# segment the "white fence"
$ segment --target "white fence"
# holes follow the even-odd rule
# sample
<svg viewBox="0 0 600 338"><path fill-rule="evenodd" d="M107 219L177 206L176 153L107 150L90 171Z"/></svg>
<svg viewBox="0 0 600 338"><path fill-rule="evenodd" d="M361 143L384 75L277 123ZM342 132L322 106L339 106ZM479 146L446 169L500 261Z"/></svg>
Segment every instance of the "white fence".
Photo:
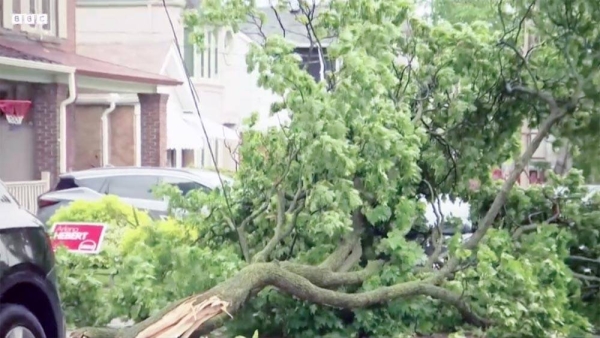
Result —
<svg viewBox="0 0 600 338"><path fill-rule="evenodd" d="M50 172L42 172L41 176L41 180L35 181L7 182L5 182L8 190L20 204L25 209L34 214L37 212L37 200L40 195L46 192L50 189Z"/></svg>

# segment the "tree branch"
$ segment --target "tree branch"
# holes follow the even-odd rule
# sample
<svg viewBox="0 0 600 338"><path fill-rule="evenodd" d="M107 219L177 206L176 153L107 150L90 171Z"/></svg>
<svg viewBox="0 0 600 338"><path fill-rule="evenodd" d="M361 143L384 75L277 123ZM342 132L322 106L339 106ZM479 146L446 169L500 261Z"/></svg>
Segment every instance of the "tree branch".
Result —
<svg viewBox="0 0 600 338"><path fill-rule="evenodd" d="M563 113L551 93L518 85L514 86L507 84L506 91L507 89L508 94L525 94L530 97L538 99L547 104L551 113L559 114Z"/></svg>
<svg viewBox="0 0 600 338"><path fill-rule="evenodd" d="M380 271L380 270L383 265L383 261L373 261L368 263L364 269L353 272L334 272L325 268L306 265L288 262L279 262L279 266L284 269L304 277L317 286L324 288L333 288L350 285L359 284L363 282L369 277Z"/></svg>
<svg viewBox="0 0 600 338"><path fill-rule="evenodd" d="M351 270L360 260L362 256L363 251L362 249L362 245L360 241L358 241L355 245L350 254L339 268L337 271L340 272L346 272Z"/></svg>
<svg viewBox="0 0 600 338"><path fill-rule="evenodd" d="M549 224L556 221L560 216L560 211L556 213L551 217L543 222L539 223L533 223L526 225L520 227L515 230L512 236L512 239L515 240L519 239L523 234L532 231L545 224Z"/></svg>
<svg viewBox="0 0 600 338"><path fill-rule="evenodd" d="M250 253L245 230L246 226L255 219L266 211L269 205L269 201L268 200L263 203L263 205L257 209L250 215L241 222L240 226L236 226L232 219L228 217L224 217L227 223L231 230L236 232L241 250L245 261L249 263L251 260Z"/></svg>
<svg viewBox="0 0 600 338"><path fill-rule="evenodd" d="M567 260L574 261L580 261L584 262L600 264L600 259L594 259L581 256L578 256L575 255L567 257Z"/></svg>
<svg viewBox="0 0 600 338"><path fill-rule="evenodd" d="M396 299L423 295L441 300L457 308L465 320L470 324L485 327L491 323L475 314L460 296L440 287L419 281L413 281L387 287L382 287L372 291L351 294L325 289L314 284L307 278L284 268L277 263L254 263L241 270L237 275L202 294L189 297L173 304L158 314L132 327L116 331L110 331L112 335L106 335L109 331L103 330L103 336L93 334L99 329L85 328L76 331L70 338L150 338L142 334L147 328L158 323L165 328L181 325L194 329L193 334L185 337L198 337L213 330L224 321L227 316L235 314L249 298L253 290L273 286L283 292L299 299L322 305L345 309L362 308L390 301ZM190 310L194 311L194 307L202 304L213 297L223 303L228 304L227 308L221 310L221 314L199 325L195 323L181 322L182 318L188 318ZM348 276L353 273L331 273L325 278L318 272L324 270L313 270L307 269L311 272L311 276L327 285L334 285L338 283L349 281ZM302 269L298 268L297 273ZM182 307L187 307L187 311Z"/></svg>
<svg viewBox="0 0 600 338"><path fill-rule="evenodd" d="M236 232L240 248L241 251L245 261L249 263L250 261L250 256L249 249L245 232L244 231L241 227L236 227L232 219L226 216L225 215L225 220L232 231Z"/></svg>
<svg viewBox="0 0 600 338"><path fill-rule="evenodd" d="M253 257L253 262L263 262L267 261L272 251L276 248L277 244L291 233L297 221L297 218L303 207L297 205L298 202L302 193L302 189L299 188L296 193L293 200L290 205L290 206L286 211L286 201L287 201L284 190L279 190L277 194L277 199L278 199L276 224L273 237L268 241L264 248ZM293 211L294 212L291 223L286 227L286 214Z"/></svg>
<svg viewBox="0 0 600 338"><path fill-rule="evenodd" d="M513 187L521 173L529 162L541 143L543 139L549 135L551 128L565 116L567 112L558 106L553 96L549 93L518 86L512 89L519 94L524 93L535 97L547 103L551 114L542 122L539 128L538 133L527 147L525 151L513 168L483 219L478 223L478 228L475 232L463 245L464 249L472 250L479 244L487 232L492 226L494 221L508 197L509 193ZM459 265L460 261L453 256L435 278L436 283L442 280L449 274Z"/></svg>
<svg viewBox="0 0 600 338"><path fill-rule="evenodd" d="M595 276L590 276L582 274L577 273L573 273L573 276L577 278L582 280L596 282L600 282L600 278Z"/></svg>
<svg viewBox="0 0 600 338"><path fill-rule="evenodd" d="M434 246L434 251L427 261L425 268L431 270L436 262L440 257L443 250L444 238L443 229L445 218L441 206L441 202L439 196L436 194L431 185L427 180L423 180L429 188L432 198L432 204L431 202L432 209L436 218L436 224L432 230L433 234L431 240Z"/></svg>
<svg viewBox="0 0 600 338"><path fill-rule="evenodd" d="M248 217L241 222L240 228L245 229L246 226L255 219L266 211L269 205L269 201L266 201Z"/></svg>
<svg viewBox="0 0 600 338"><path fill-rule="evenodd" d="M344 237L337 249L332 252L319 266L323 268L327 268L333 271L338 271L342 266L357 244L358 243L360 245L361 236L365 228L367 220L360 210L358 210L353 213L353 231Z"/></svg>

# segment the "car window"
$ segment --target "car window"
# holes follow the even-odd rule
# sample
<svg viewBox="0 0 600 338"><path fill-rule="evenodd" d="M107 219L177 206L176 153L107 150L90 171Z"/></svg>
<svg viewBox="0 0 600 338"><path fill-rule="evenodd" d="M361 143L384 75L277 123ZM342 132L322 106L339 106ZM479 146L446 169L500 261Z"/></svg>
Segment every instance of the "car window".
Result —
<svg viewBox="0 0 600 338"><path fill-rule="evenodd" d="M157 176L143 175L126 175L122 176L117 176L109 178L107 185L106 193L116 195L120 197L129 198L153 200L157 200L157 198L153 195L152 190L159 182Z"/></svg>
<svg viewBox="0 0 600 338"><path fill-rule="evenodd" d="M77 178L77 179L70 177L62 177L59 181L55 189L53 190L58 191L81 187L85 187L95 191L100 192L103 187L106 178L102 177L98 178Z"/></svg>
<svg viewBox="0 0 600 338"><path fill-rule="evenodd" d="M77 186L81 187L85 187L98 192L101 192L102 189L106 180L106 178L102 177L99 178L90 178L76 179L75 183L76 182Z"/></svg>
<svg viewBox="0 0 600 338"><path fill-rule="evenodd" d="M78 187L75 181L72 177L61 177L58 182L54 190L59 191L68 189L77 188Z"/></svg>
<svg viewBox="0 0 600 338"><path fill-rule="evenodd" d="M196 182L183 178L168 176L163 176L160 183L173 185L177 187L182 192L183 196L193 190L202 189L208 192L208 188Z"/></svg>

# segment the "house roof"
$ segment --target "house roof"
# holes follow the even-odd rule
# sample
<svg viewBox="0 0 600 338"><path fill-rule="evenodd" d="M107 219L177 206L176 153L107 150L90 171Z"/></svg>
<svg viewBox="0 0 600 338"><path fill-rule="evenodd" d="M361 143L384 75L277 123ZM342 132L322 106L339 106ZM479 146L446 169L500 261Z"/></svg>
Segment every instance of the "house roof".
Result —
<svg viewBox="0 0 600 338"><path fill-rule="evenodd" d="M62 65L76 68L77 74L99 78L103 78L116 80L169 86L182 84L180 82L171 78L153 73L111 63L97 59L76 54L53 48L37 42L13 39L5 37L0 37L0 56Z"/></svg>
<svg viewBox="0 0 600 338"><path fill-rule="evenodd" d="M0 56L3 57L13 58L17 59L33 61L40 62L55 64L57 64L58 63L43 58L41 57L35 57L37 56L27 54L11 48L9 47L1 48L1 45L0 48Z"/></svg>
<svg viewBox="0 0 600 338"><path fill-rule="evenodd" d="M270 7L256 8L265 14L266 19L262 24L260 30L258 26L250 17L247 22L241 26L240 30L255 42L263 44L264 42L261 32L267 37L275 35L284 36L281 26L285 27L285 38L299 47L310 47L311 43L308 37L308 33L306 27L296 19L304 14L300 13L293 13L289 11L278 10L277 12ZM333 40L332 38L324 40L320 42L324 45L330 44ZM318 17L320 10L317 6L314 11L314 18Z"/></svg>
<svg viewBox="0 0 600 338"><path fill-rule="evenodd" d="M162 0L77 0L77 6L101 6L105 7L114 6L139 6L158 5L162 5ZM167 0L166 2L168 6L185 6L189 3L194 3L194 0Z"/></svg>
<svg viewBox="0 0 600 338"><path fill-rule="evenodd" d="M85 44L77 43L77 53L83 56L100 59L103 61L128 67L146 72L160 74L162 67L173 44L173 41L161 41L163 42L143 43L117 43Z"/></svg>

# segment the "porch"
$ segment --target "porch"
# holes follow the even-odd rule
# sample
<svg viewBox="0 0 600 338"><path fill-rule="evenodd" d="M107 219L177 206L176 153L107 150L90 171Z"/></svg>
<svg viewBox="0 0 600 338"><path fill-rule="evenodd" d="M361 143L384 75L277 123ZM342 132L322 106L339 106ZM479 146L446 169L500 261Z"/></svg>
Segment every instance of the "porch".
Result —
<svg viewBox="0 0 600 338"><path fill-rule="evenodd" d="M166 104L168 96L158 92L158 86L173 86L181 83L168 77L139 71L70 53L30 43L5 41L0 36L0 112L0 179L6 183L19 202L30 211L35 212L36 197L54 185L59 174L77 169L89 168L89 156L98 156L101 161L107 157L101 155L112 149L121 151L121 156L131 165L165 166L166 162ZM115 92L136 96L137 108L132 106L130 111L114 115L114 121L108 120L108 128L103 128L106 124L100 115L93 124L94 117L82 106L77 104L77 98L88 93L103 93L108 94ZM9 124L5 115L14 112L15 100L27 103L24 120L20 125ZM95 106L103 112L110 105L99 103ZM102 137L111 126L113 133L111 138ZM100 154L95 154L94 149L100 149ZM105 165L106 161L97 164Z"/></svg>
<svg viewBox="0 0 600 338"><path fill-rule="evenodd" d="M41 180L14 182L7 182L6 185L9 192L20 204L25 209L34 214L37 212L37 200L38 196L46 192L50 189L50 172L41 172Z"/></svg>

